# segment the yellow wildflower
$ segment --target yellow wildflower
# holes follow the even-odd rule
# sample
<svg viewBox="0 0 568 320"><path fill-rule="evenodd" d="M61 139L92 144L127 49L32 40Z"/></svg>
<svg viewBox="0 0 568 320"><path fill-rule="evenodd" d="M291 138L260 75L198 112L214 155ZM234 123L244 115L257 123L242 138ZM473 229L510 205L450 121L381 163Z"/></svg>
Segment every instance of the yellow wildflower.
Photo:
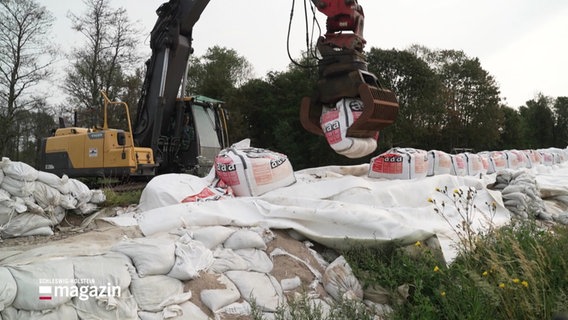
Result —
<svg viewBox="0 0 568 320"><path fill-rule="evenodd" d="M528 282L526 281L522 281L521 284L523 286L527 288L528 288Z"/></svg>
<svg viewBox="0 0 568 320"><path fill-rule="evenodd" d="M499 286L499 288L504 289L505 288L505 284L504 283L500 283Z"/></svg>
<svg viewBox="0 0 568 320"><path fill-rule="evenodd" d="M434 272L438 272L440 270L438 266L436 265L433 270Z"/></svg>
<svg viewBox="0 0 568 320"><path fill-rule="evenodd" d="M421 247L422 245L423 244L419 241L416 241L414 245L417 247Z"/></svg>
<svg viewBox="0 0 568 320"><path fill-rule="evenodd" d="M446 296L446 292L444 291L443 291L439 294L443 297L445 297Z"/></svg>
<svg viewBox="0 0 568 320"><path fill-rule="evenodd" d="M488 271L484 271L482 274L482 276L486 277L487 275L488 277Z"/></svg>
<svg viewBox="0 0 568 320"><path fill-rule="evenodd" d="M514 281L512 282L516 284L520 283L520 280L517 278L515 278L511 281Z"/></svg>

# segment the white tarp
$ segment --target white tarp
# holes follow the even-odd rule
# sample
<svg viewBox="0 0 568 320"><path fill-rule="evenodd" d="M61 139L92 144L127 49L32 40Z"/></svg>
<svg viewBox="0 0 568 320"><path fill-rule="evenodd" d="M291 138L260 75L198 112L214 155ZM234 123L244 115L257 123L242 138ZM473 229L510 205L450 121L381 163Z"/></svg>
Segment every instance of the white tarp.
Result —
<svg viewBox="0 0 568 320"><path fill-rule="evenodd" d="M499 226L509 221L511 215L502 203L500 193L487 188L494 180L494 176L475 177L443 175L411 180L396 180L367 178L368 165L354 166L334 166L310 169L296 172L297 182L290 186L278 189L257 197L240 197L222 200L191 203L178 203L182 193L181 184L177 184L176 197L161 197L160 206L145 210L142 199L138 222L143 234L149 235L182 227L227 225L238 226L259 226L278 229L293 229L310 239L333 248L344 248L352 244L346 238L369 245L393 241L400 241L407 244L426 239L436 234L440 240L446 259L451 261L456 254L451 242L457 238L449 223L456 224L463 220L452 205L446 205L444 214L449 222L434 211L434 205L427 200L431 198L448 202L437 189L447 188L451 194L456 188L472 188L476 191L475 204L489 215L487 204L496 203L496 211L491 222ZM473 219L473 228L482 228L486 226L485 216L479 211ZM187 194L194 193L197 188L188 187ZM167 184L167 180L163 175L159 182Z"/></svg>

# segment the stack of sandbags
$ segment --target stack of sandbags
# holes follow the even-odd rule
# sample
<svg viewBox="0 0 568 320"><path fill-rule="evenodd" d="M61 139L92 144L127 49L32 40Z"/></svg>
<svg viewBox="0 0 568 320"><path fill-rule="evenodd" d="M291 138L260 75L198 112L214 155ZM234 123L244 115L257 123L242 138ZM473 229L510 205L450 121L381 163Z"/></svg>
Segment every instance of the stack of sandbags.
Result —
<svg viewBox="0 0 568 320"><path fill-rule="evenodd" d="M258 148L250 147L250 140L246 139L223 150L215 157L214 164L217 177L227 186L231 187L236 196L258 196L275 189L291 185L296 182L294 171L290 162L286 155L264 149Z"/></svg>
<svg viewBox="0 0 568 320"><path fill-rule="evenodd" d="M12 289L8 293L0 291L0 302L4 301L0 318L7 319L27 319L31 320L50 319L78 319L77 314L72 301L74 292L79 294L74 275L73 263L68 259L64 258L12 266L0 267L0 286L6 283L11 289L15 283L15 293Z"/></svg>
<svg viewBox="0 0 568 320"><path fill-rule="evenodd" d="M97 205L105 201L105 197L101 190L91 190L81 181L74 179L70 179L66 176L60 177L50 173L37 170L25 163L12 161L7 158L1 158L0 167L0 238L36 235L53 235L51 227L61 223L68 209L80 214L89 214L97 210Z"/></svg>
<svg viewBox="0 0 568 320"><path fill-rule="evenodd" d="M341 256L329 264L305 243L294 240L283 232L276 234L268 229L256 227L247 228L212 226L179 229L172 232L151 237L123 240L113 245L110 250L96 255L83 255L49 258L36 255L31 259L26 254L22 259L12 255L8 263L0 259L0 319L130 319L134 320L173 319L231 319L251 316L251 305L255 304L266 318L272 318L279 308L286 306L288 298L304 294L315 303L325 307L324 312L335 302L347 298L363 301L362 288L346 261Z"/></svg>
<svg viewBox="0 0 568 320"><path fill-rule="evenodd" d="M547 212L544 202L541 197L539 189L534 175L526 171L501 170L497 173L495 183L493 188L501 191L504 204L507 209L518 217L523 218L537 218L543 220L552 220L552 216Z"/></svg>

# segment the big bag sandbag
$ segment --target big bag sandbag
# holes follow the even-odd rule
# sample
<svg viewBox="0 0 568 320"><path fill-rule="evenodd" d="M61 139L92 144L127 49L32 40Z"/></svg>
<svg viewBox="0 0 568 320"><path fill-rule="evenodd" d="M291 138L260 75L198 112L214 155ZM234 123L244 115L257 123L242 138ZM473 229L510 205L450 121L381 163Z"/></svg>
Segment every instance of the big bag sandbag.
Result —
<svg viewBox="0 0 568 320"><path fill-rule="evenodd" d="M259 148L250 147L250 141L247 139L240 143L223 150L215 157L215 171L218 178L233 189L235 196L258 196L270 191L293 184L296 180L292 166L286 155L268 150Z"/></svg>

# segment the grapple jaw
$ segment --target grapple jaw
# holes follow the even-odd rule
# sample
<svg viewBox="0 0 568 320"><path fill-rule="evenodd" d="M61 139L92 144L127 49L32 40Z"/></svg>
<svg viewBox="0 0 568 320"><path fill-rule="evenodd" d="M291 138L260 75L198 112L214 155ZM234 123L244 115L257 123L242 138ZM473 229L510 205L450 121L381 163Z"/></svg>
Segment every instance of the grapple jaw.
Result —
<svg viewBox="0 0 568 320"><path fill-rule="evenodd" d="M300 113L300 120L303 126L307 131L317 135L323 135L323 131L320 124L320 119L323 105L333 105L342 98L353 98L360 99L363 103L363 109L361 114L357 120L351 125L347 131L347 136L357 138L375 137L377 132L394 123L398 115L399 105L395 94L391 91L380 86L377 81L375 76L363 70L353 70L347 74L328 76L319 80L318 84L318 88L312 97L304 97L301 102Z"/></svg>

